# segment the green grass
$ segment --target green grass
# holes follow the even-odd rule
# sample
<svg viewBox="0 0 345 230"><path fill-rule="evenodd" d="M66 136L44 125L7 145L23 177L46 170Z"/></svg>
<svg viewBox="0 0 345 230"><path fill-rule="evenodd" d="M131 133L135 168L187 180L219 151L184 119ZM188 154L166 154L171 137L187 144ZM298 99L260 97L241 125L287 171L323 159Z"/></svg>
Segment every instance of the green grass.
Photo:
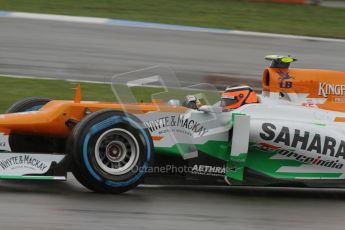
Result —
<svg viewBox="0 0 345 230"><path fill-rule="evenodd" d="M0 77L0 113L2 113L12 104L16 101L26 97L39 96L46 97L54 99L69 99L73 100L74 91L73 90L76 84L70 82L58 80L43 80L21 79L4 77ZM82 94L84 100L96 100L113 101L116 99L113 95L111 90L110 85L102 84L98 84L82 83L81 85L83 93Z"/></svg>
<svg viewBox="0 0 345 230"><path fill-rule="evenodd" d="M330 37L345 38L345 9L328 8L316 6L269 3L254 3L250 1L234 0L126 0L21 0L0 0L0 9L12 11L35 12L58 14L90 16L135 20L197 26L212 27L243 30L268 32Z"/></svg>
<svg viewBox="0 0 345 230"><path fill-rule="evenodd" d="M23 79L19 78L0 77L0 114L5 112L14 102L27 97L39 96L54 99L73 100L74 94L74 89L77 83L60 80ZM215 103L220 97L219 92L213 90L211 91L207 90L175 89L169 89L169 92L165 92L162 88L142 87L134 87L129 90L129 93L127 87L120 86L116 86L117 92L121 97L121 101L126 102L150 102L154 99L160 99L166 101L173 98L176 99L183 100L185 96L189 94L202 95L200 98L203 103ZM82 100L87 101L85 100L101 101L114 102L118 101L113 92L110 84L81 83L82 93ZM127 95L132 95L135 100L131 100Z"/></svg>

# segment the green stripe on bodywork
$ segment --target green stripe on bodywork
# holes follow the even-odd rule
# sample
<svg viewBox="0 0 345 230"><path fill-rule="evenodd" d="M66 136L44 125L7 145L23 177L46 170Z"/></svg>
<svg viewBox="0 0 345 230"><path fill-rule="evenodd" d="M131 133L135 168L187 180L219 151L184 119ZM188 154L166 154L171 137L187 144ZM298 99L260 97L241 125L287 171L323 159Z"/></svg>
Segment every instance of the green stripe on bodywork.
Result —
<svg viewBox="0 0 345 230"><path fill-rule="evenodd" d="M0 179L4 179L21 180L55 180L55 177L53 176L16 176L6 175L2 175L1 177L0 175Z"/></svg>
<svg viewBox="0 0 345 230"><path fill-rule="evenodd" d="M293 173L283 172L279 172L279 177L275 177L281 179L293 179L304 178L315 179L328 178L332 178L336 179L343 175L342 173L312 173L314 172L306 173Z"/></svg>
<svg viewBox="0 0 345 230"><path fill-rule="evenodd" d="M246 165L247 153L242 153L237 156L231 156L230 161L228 161L226 173L226 176L236 180L239 181L243 181L244 171L244 169Z"/></svg>
<svg viewBox="0 0 345 230"><path fill-rule="evenodd" d="M331 172L298 172L277 172L282 167L298 167L304 165L310 165L296 160L290 159L270 159L275 155L280 154L273 151L266 151L259 148L255 146L250 146L249 151L246 162L246 167L247 167L253 170L274 178L281 179L295 179L299 177L310 178L310 179L329 178L337 179L343 175L343 173Z"/></svg>
<svg viewBox="0 0 345 230"><path fill-rule="evenodd" d="M257 147L254 143L250 143L246 161L245 162L245 167L273 178L280 179L293 179L300 178L319 179L321 178L338 179L343 176L343 173L331 172L312 172L314 171L306 172L277 172L282 167L297 167L309 164L291 159L272 159L273 156L279 154L278 152L263 150ZM171 147L155 147L155 153L181 156L185 153L195 150L201 151L214 158L226 161L228 161L230 156L230 151L231 145L226 141L208 141L207 143L195 145L189 144L177 144ZM233 162L237 162L237 167L242 166L243 159L244 155L240 154L239 156L233 158ZM231 178L241 181L241 177L236 175L237 170L228 175L232 174ZM236 166L232 164L227 164L227 175L231 169L236 169Z"/></svg>
<svg viewBox="0 0 345 230"><path fill-rule="evenodd" d="M318 126L322 126L322 127L326 126L326 124L318 123L311 123Z"/></svg>
<svg viewBox="0 0 345 230"><path fill-rule="evenodd" d="M231 146L228 141L209 141L205 144L200 145L196 145L198 150L199 150L209 155L221 160L228 161L229 159L229 150Z"/></svg>

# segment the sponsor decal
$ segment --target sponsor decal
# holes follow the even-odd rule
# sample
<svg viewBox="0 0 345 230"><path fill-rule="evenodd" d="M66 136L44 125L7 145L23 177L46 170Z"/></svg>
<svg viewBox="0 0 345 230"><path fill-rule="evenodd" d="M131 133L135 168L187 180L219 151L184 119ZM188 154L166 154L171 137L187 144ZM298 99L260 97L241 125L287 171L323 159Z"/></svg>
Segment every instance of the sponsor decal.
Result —
<svg viewBox="0 0 345 230"><path fill-rule="evenodd" d="M234 172L234 173L238 171L240 168L234 166L230 168L229 169L230 172Z"/></svg>
<svg viewBox="0 0 345 230"><path fill-rule="evenodd" d="M290 127L283 126L279 131L274 124L270 123L262 123L262 132L259 133L261 139L267 141L272 141L278 144L283 144L290 147L295 148L298 146L299 149L303 150L333 157L345 159L345 140L338 140L332 137L328 136L323 136L317 133L312 133L308 131L302 131L299 129L294 129L290 133Z"/></svg>
<svg viewBox="0 0 345 230"><path fill-rule="evenodd" d="M184 166L179 166L167 164L168 165L145 167L134 167L131 172L135 172L142 171L146 173L155 174L184 174L188 173L193 174L207 176L219 176L224 177L226 170L225 166L217 166L203 165L195 164L192 166L182 165ZM234 167L228 170L233 171L235 172L239 169Z"/></svg>
<svg viewBox="0 0 345 230"><path fill-rule="evenodd" d="M342 169L344 165L337 160L332 160L334 161L323 159L321 155L319 155L316 157L309 157L302 154L297 153L293 150L289 150L274 146L263 143L261 143L254 147L256 147L260 149L260 150L274 152L287 157L291 159L296 160L300 162L312 165L316 165L325 167L330 168Z"/></svg>
<svg viewBox="0 0 345 230"><path fill-rule="evenodd" d="M338 96L344 96L345 89L345 85L337 84L331 84L323 82L319 82L319 86L318 93L319 96L328 97L329 95Z"/></svg>
<svg viewBox="0 0 345 230"><path fill-rule="evenodd" d="M224 176L226 172L226 168L224 167L217 166L203 165L199 165L195 164L192 168L191 174L196 174L210 176Z"/></svg>
<svg viewBox="0 0 345 230"><path fill-rule="evenodd" d="M302 106L309 107L315 107L313 108L317 107L315 102L313 102L313 101L308 99L307 101L302 103Z"/></svg>
<svg viewBox="0 0 345 230"><path fill-rule="evenodd" d="M0 151L11 151L10 146L9 148L8 140L9 136L4 134L0 132Z"/></svg>
<svg viewBox="0 0 345 230"><path fill-rule="evenodd" d="M42 172L44 172L46 168L47 170L48 165L47 165L43 162L29 155L18 155L2 160L0 160L0 168L3 170L11 170L21 168L26 168L38 170Z"/></svg>
<svg viewBox="0 0 345 230"><path fill-rule="evenodd" d="M292 85L291 79L295 79L291 76L290 76L288 72L278 71L280 72L277 72L279 76L279 87L282 88L292 88L293 83Z"/></svg>
<svg viewBox="0 0 345 230"><path fill-rule="evenodd" d="M195 134L199 136L204 136L205 134L208 130L200 123L192 119L185 118L184 115L180 115L176 116L172 115L173 116L167 116L156 119L156 120L144 122L144 126L148 128L150 132L154 132L158 131L158 134L163 134L167 132L175 132L185 134L192 136Z"/></svg>
<svg viewBox="0 0 345 230"><path fill-rule="evenodd" d="M335 97L337 98L333 98L333 101L336 103L345 103L345 98L341 97Z"/></svg>

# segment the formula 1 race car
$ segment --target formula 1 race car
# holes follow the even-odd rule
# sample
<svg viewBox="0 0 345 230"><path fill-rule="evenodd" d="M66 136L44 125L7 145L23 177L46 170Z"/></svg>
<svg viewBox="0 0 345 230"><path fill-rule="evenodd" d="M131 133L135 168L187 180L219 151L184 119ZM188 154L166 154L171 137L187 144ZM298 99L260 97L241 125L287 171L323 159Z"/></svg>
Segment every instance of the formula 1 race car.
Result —
<svg viewBox="0 0 345 230"><path fill-rule="evenodd" d="M290 69L290 63L297 60L288 56L271 55L265 58L271 61L271 66L264 69L262 80L262 94L258 95L248 86L232 86L227 88L221 97L221 101L210 105L202 105L201 101L207 102L207 93L196 93L192 96L187 96L187 102L183 106L180 100L175 98L181 94L166 86L164 92L170 91L173 96L167 102L154 98L151 103L126 101L127 91L122 87L112 87L116 95L122 100L118 103L109 103L90 101L81 101L81 90L77 85L74 100L69 101L40 98L28 98L17 102L9 108L6 114L0 115L0 179L65 180L70 170L80 183L95 192L121 193L133 188L141 183L180 183L187 184L285 186L345 186L345 72L322 70ZM127 81L126 87L134 86L140 89L145 84L154 81L162 82L159 74L150 73L148 77ZM112 80L114 84L125 78L129 75L123 75ZM134 74L140 77L140 71ZM155 90L159 87L150 85Z"/></svg>

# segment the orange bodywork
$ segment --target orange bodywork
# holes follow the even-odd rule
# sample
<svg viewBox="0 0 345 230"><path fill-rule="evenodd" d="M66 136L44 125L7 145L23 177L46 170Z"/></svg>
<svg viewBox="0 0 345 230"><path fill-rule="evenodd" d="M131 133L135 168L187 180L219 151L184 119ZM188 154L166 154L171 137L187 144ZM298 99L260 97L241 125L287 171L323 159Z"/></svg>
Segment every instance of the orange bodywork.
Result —
<svg viewBox="0 0 345 230"><path fill-rule="evenodd" d="M56 100L49 102L37 111L6 114L0 115L0 132L4 134L15 133L37 135L48 135L56 137L67 137L72 129L65 123L71 120L78 122L84 118L88 112L94 112L103 109L111 109L124 111L134 114L141 114L153 111L182 113L186 112L187 108L179 106L172 106L159 101L154 101L151 103L142 103L130 104L88 101L81 101L80 87L77 86L74 99L70 101ZM341 72L324 70L291 69L271 68L265 68L262 79L262 87L263 93L267 95L271 93L284 93L300 95L304 95L308 99L324 99L322 103L318 103L316 106L322 109L345 112L345 73ZM253 96L247 97L248 103L252 103L256 102L256 97L253 92ZM335 120L341 122L345 122L345 117L340 117ZM321 86L331 87L326 90L320 91Z"/></svg>
<svg viewBox="0 0 345 230"><path fill-rule="evenodd" d="M95 111L103 109L111 109L125 111L129 113L138 114L146 113L151 111L172 112L185 112L187 109L183 107L174 107L161 103L149 103L127 104L113 103L84 101L80 102L55 100L48 103L39 110L37 111L6 114L0 115L0 132L5 134L14 133L38 135L48 135L56 137L67 137L71 130L66 124L67 121L71 119L78 122L86 116L85 111L95 112Z"/></svg>
<svg viewBox="0 0 345 230"><path fill-rule="evenodd" d="M268 95L271 93L284 93L300 95L305 95L307 99L324 99L324 102L316 104L318 105L316 106L322 109L343 112L345 112L345 72L327 70L309 69L296 69L266 68L263 73L262 80L262 89L264 94Z"/></svg>
<svg viewBox="0 0 345 230"><path fill-rule="evenodd" d="M328 70L306 69L286 69L268 68L264 70L263 77L262 85L263 91L275 92L298 93L304 93L309 94L309 98L321 98L324 96L318 95L319 87L319 83L323 82L331 84L345 84L345 73L341 72ZM291 87L287 87L286 82L291 82Z"/></svg>

